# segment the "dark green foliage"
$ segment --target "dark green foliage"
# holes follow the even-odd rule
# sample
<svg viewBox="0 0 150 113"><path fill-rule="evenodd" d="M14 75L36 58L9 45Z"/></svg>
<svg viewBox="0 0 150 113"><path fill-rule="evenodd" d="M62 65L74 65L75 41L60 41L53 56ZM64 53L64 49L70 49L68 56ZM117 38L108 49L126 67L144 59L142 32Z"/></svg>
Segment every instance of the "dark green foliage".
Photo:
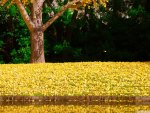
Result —
<svg viewBox="0 0 150 113"><path fill-rule="evenodd" d="M65 55L63 56L68 58L69 57L80 57L81 53L81 49L79 48L74 48L70 46L70 43L65 40L64 41L62 44L56 44L53 48L54 54L57 55Z"/></svg>
<svg viewBox="0 0 150 113"><path fill-rule="evenodd" d="M67 25L72 21L72 17L73 11L72 10L68 10L66 11L65 11L62 17L62 19L61 19L64 24Z"/></svg>
<svg viewBox="0 0 150 113"><path fill-rule="evenodd" d="M146 5L142 5L140 0L129 1L133 3L126 3L121 0L111 0L107 7L108 8L99 7L99 10L97 10L87 7L80 12L78 11L67 10L57 21L46 30L45 35L45 54L47 62L82 61L137 61L145 61L150 60L150 31L149 33L150 25L150 12ZM4 26L0 30L0 63L25 63L29 62L30 52L30 44L29 33L24 22L15 6L11 6L8 11L4 7L0 7L0 26ZM60 7L58 9L51 7L45 5L43 12L43 19L44 23L49 19L52 12L54 13L58 12ZM60 6L66 3L59 1Z"/></svg>
<svg viewBox="0 0 150 113"><path fill-rule="evenodd" d="M11 51L12 63L28 63L30 58L30 42L29 37L20 37L17 41L19 47L20 48L16 49L15 48Z"/></svg>
<svg viewBox="0 0 150 113"><path fill-rule="evenodd" d="M12 5L12 6L9 7L9 9L4 9L0 10L5 14L2 15L1 22L2 20L1 26L3 26L5 27L1 29L1 34L0 40L3 41L4 44L1 47L1 54L2 52L1 58L0 60L6 63L27 63L29 62L30 54L30 45L29 32L17 9L16 7Z"/></svg>
<svg viewBox="0 0 150 113"><path fill-rule="evenodd" d="M14 17L17 15L17 8L13 5L11 5L8 10L9 10L10 15Z"/></svg>

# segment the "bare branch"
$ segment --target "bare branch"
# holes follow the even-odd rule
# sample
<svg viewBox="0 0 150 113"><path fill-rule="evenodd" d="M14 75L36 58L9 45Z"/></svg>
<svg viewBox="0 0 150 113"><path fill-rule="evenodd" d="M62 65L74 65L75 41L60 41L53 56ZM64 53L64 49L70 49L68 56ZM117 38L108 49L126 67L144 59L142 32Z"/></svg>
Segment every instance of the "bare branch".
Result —
<svg viewBox="0 0 150 113"><path fill-rule="evenodd" d="M24 6L20 0L15 0L15 2L22 16L22 17L26 24L29 30L32 31L34 26L26 10Z"/></svg>
<svg viewBox="0 0 150 113"><path fill-rule="evenodd" d="M61 10L53 17L48 20L42 27L43 32L44 31L56 20L64 13L64 11L68 9L69 8L71 8L76 5L73 5L79 2L79 0L75 0L71 2L70 2L63 6Z"/></svg>

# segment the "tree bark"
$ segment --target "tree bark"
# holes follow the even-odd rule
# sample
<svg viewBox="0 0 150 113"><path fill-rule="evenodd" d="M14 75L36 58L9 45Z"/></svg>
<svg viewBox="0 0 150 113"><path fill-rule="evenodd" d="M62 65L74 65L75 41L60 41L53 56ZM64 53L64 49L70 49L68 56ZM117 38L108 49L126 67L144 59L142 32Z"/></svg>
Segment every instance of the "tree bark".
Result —
<svg viewBox="0 0 150 113"><path fill-rule="evenodd" d="M21 15L29 30L32 31L33 29L34 24L33 23L31 20L31 19L28 14L25 8L25 7L20 0L14 0L19 10Z"/></svg>
<svg viewBox="0 0 150 113"><path fill-rule="evenodd" d="M30 30L31 50L31 55L30 62L33 63L45 63L44 48L44 31L42 31L42 24L43 26L42 19L42 12L43 0L38 0L34 2L33 1L31 12L31 19L34 25L33 28L33 30Z"/></svg>
<svg viewBox="0 0 150 113"><path fill-rule="evenodd" d="M57 19L63 14L63 12L69 8L74 7L74 4L78 2L80 0L71 1L73 2L68 3L62 7L62 8L55 16L50 19L43 25L42 20L42 9L44 1L45 0L33 0L32 3L31 13L30 17L26 10L24 5L22 4L21 0L14 0L22 16L22 17L26 24L30 32L31 48L31 52L30 63L45 63L44 48L44 31Z"/></svg>
<svg viewBox="0 0 150 113"><path fill-rule="evenodd" d="M35 29L32 33L31 31L31 37L30 35L31 41L31 55L30 62L33 63L45 63L44 48L44 34L42 30Z"/></svg>

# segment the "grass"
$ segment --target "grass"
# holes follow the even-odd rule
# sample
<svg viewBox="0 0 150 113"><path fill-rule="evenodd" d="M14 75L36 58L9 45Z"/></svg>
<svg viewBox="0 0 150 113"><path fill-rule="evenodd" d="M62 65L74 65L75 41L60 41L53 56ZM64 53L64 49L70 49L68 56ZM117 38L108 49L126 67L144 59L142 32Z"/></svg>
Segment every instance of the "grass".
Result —
<svg viewBox="0 0 150 113"><path fill-rule="evenodd" d="M150 96L150 62L77 62L75 63L57 63L35 64L0 64L0 95L18 95L41 96L47 96L58 95L62 96L69 95L69 96L76 95L112 95L135 96Z"/></svg>

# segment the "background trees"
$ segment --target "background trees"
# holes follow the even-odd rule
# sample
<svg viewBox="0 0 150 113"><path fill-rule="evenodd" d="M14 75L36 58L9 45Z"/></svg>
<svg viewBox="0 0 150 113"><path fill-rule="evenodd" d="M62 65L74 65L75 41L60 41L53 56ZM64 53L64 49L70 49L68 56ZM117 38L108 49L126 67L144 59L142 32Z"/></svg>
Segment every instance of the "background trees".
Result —
<svg viewBox="0 0 150 113"><path fill-rule="evenodd" d="M95 1L89 0L85 0L79 1L81 0L65 1L58 1L58 5L55 0L50 3L48 2L50 6L49 6L52 11L53 12L48 12L48 14L53 13L54 16L53 16L44 23L43 22L43 16L42 18L43 8L45 4L46 8L48 7L48 3L44 4L45 2L45 0L29 0L31 1L25 0L11 0L9 4L9 1L7 0L2 0L0 3L0 4L5 5L6 3L6 6L8 1L9 5L14 4L15 4L19 11L30 33L30 37L31 53L30 62L33 63L43 63L45 62L44 47L44 31L55 21L67 10L70 8L75 9L73 8L78 9L78 7L85 6L89 4L94 4L93 7L93 8L98 6L97 2ZM99 3L103 5L105 5L105 4L107 0L100 0ZM54 9L58 7L57 12L52 9ZM60 7L59 5L60 3Z"/></svg>
<svg viewBox="0 0 150 113"><path fill-rule="evenodd" d="M61 61L90 61L94 60L107 61L141 61L150 60L150 35L149 31L150 27L150 11L146 4L149 4L148 0L142 0L126 1L128 0L120 1L110 0L107 5L106 9L100 6L96 9L90 8L93 6L87 6L81 10L74 10L76 11L69 10L65 11L63 15L48 28L45 32L45 51L46 61L56 62ZM1 7L1 12L0 14L1 18L0 24L5 27L1 29L0 44L0 55L1 63L10 63L29 62L29 45L30 47L29 33L18 12L10 14L14 11L6 10ZM53 9L53 10L45 5L43 9L43 22L45 22L59 9ZM6 26L11 26L7 28ZM61 2L58 4L61 5ZM22 26L19 25L22 24Z"/></svg>

